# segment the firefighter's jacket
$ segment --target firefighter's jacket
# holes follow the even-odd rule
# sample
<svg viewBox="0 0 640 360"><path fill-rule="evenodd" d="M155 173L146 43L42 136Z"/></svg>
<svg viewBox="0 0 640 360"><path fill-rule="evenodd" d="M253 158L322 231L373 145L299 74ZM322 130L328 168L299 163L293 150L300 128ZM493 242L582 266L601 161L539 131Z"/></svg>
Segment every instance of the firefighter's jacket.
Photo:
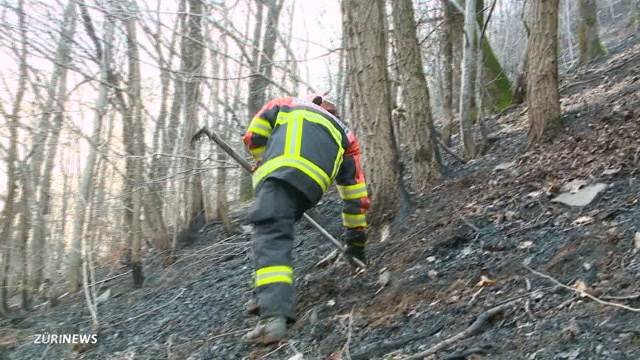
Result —
<svg viewBox="0 0 640 360"><path fill-rule="evenodd" d="M344 227L355 229L366 227L365 211L370 205L364 177L360 162L360 150L356 137L345 125L342 121L314 103L300 98L287 97L275 99L269 102L253 117L243 138L244 143L259 164L253 175L253 187L257 191L266 178L276 178L288 183L304 193L312 204L316 204L335 179L340 196L344 202L342 218Z"/></svg>

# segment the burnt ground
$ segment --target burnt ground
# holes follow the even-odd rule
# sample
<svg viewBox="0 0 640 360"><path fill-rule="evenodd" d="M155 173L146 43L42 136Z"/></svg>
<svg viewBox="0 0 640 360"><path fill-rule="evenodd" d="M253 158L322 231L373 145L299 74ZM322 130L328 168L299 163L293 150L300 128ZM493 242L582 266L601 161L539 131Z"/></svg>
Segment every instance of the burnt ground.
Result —
<svg viewBox="0 0 640 360"><path fill-rule="evenodd" d="M200 241L183 250L179 260L166 270L154 262L147 264L145 288L132 290L127 276L103 284L101 292L109 291L109 299L99 304L100 328L98 345L87 349L75 349L67 345L33 344L35 334L89 332L90 319L81 294L69 295L54 309L40 308L17 321L0 323L0 359L289 359L299 352L307 359L402 359L427 349L466 329L479 315L496 306L508 303L471 335L442 348L435 359L640 359L640 309L640 278L640 244L633 241L640 228L640 41L624 37L605 59L565 76L562 85L563 133L553 143L526 148L526 107L517 108L487 121L494 142L484 156L463 166L450 161L445 180L431 191L418 197L418 209L398 226L378 230L369 247L370 266L366 274L355 275L344 263L316 266L333 248L305 223L298 226L295 250L299 319L290 332L290 342L267 348L248 346L240 338L256 321L244 313L251 296L251 266L248 234L224 235L219 225L208 226ZM550 201L572 180L608 185L590 205L573 207ZM330 232L339 233L340 201L331 193L318 208ZM578 289L597 298L629 307L601 304L571 289ZM531 271L550 276L570 288L565 288Z"/></svg>

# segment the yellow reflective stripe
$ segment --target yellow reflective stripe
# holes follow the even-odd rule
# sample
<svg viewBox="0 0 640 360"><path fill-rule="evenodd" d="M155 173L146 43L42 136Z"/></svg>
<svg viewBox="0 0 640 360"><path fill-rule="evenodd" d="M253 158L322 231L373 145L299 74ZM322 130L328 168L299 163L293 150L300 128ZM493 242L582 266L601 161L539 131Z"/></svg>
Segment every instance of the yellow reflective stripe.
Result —
<svg viewBox="0 0 640 360"><path fill-rule="evenodd" d="M366 197L368 195L365 183L357 183L359 184L342 186L338 185L337 188L340 195L341 199L345 200L358 199L362 197Z"/></svg>
<svg viewBox="0 0 640 360"><path fill-rule="evenodd" d="M256 160L260 161L264 152L266 148L265 146L262 146L250 149L249 150L250 152Z"/></svg>
<svg viewBox="0 0 640 360"><path fill-rule="evenodd" d="M340 146L338 150L338 155L337 153L336 159L334 163L334 167L332 171L331 178L334 179L336 177L343 160L344 149Z"/></svg>
<svg viewBox="0 0 640 360"><path fill-rule="evenodd" d="M301 140L303 123L300 119L295 118L287 121L287 126L285 138L285 143L284 154L289 156L296 157L300 155Z"/></svg>
<svg viewBox="0 0 640 360"><path fill-rule="evenodd" d="M302 138L304 122L302 119L297 119L293 122L296 124L295 129L296 130L292 130L292 135L296 136L295 137L295 142L294 142L296 146L294 154L295 155L299 157L301 154L302 142Z"/></svg>
<svg viewBox="0 0 640 360"><path fill-rule="evenodd" d="M366 219L364 214L352 214L342 213L342 214L343 225L348 228L365 227L367 226Z"/></svg>
<svg viewBox="0 0 640 360"><path fill-rule="evenodd" d="M276 120L276 124L279 125L280 125L288 123L291 118L291 113L283 112L282 111L278 113L278 116Z"/></svg>
<svg viewBox="0 0 640 360"><path fill-rule="evenodd" d="M286 124L294 120L302 119L316 123L321 125L327 129L338 146L342 149L342 135L335 125L328 120L323 116L317 113L305 110L299 109L288 113L286 112L279 112L276 124L280 125L282 124Z"/></svg>
<svg viewBox="0 0 640 360"><path fill-rule="evenodd" d="M280 156L269 160L261 166L254 172L253 179L253 187L255 188L263 178L277 169L283 167L291 167L300 170L314 180L321 188L324 193L331 183L331 180L327 174L319 167L308 160L301 157L296 157Z"/></svg>
<svg viewBox="0 0 640 360"><path fill-rule="evenodd" d="M265 278L261 279L257 279L256 278L255 287L265 286L264 285L275 283L282 283L291 284L293 283L293 279L291 277L282 275L278 275L276 276L272 276Z"/></svg>
<svg viewBox="0 0 640 360"><path fill-rule="evenodd" d="M269 284L276 283L280 283L293 284L293 269L289 266L267 266L269 267L264 267L257 270L255 276L255 286L257 287Z"/></svg>
<svg viewBox="0 0 640 360"><path fill-rule="evenodd" d="M271 124L266 120L262 118L258 117L254 117L251 122L249 126L248 131L250 131L254 133L262 136L269 137L271 133L272 129Z"/></svg>
<svg viewBox="0 0 640 360"><path fill-rule="evenodd" d="M331 122L321 115L319 114L308 111L300 110L302 116L304 116L305 120L313 122L321 125L327 129L338 146L342 149L342 135Z"/></svg>

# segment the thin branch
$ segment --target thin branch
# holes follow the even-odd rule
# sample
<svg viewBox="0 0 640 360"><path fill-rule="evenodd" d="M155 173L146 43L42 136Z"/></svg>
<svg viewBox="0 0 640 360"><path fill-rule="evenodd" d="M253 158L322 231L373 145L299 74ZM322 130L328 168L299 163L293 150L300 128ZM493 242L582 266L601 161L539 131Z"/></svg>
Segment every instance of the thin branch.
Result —
<svg viewBox="0 0 640 360"><path fill-rule="evenodd" d="M603 305L615 307L624 309L629 311L636 312L640 312L640 308L635 308L622 304L606 301L594 296L583 290L578 289L564 284L556 279L546 274L537 271L533 269L528 266L523 264L523 267L534 274L538 276L546 279L565 289L570 290L578 294L583 297L586 297Z"/></svg>
<svg viewBox="0 0 640 360"><path fill-rule="evenodd" d="M497 315L503 312L519 300L512 300L512 301L496 306L484 312L477 317L473 324L463 331L438 343L425 351L418 353L406 358L406 360L411 360L422 359L427 356L432 355L447 348L457 342L464 339L478 334L482 332L482 328L485 323Z"/></svg>

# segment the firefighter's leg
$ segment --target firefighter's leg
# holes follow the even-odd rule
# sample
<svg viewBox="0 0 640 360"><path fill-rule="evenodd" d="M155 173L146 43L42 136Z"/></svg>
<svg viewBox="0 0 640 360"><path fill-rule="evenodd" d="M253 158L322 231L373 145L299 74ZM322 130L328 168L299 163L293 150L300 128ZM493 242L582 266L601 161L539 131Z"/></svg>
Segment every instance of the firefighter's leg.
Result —
<svg viewBox="0 0 640 360"><path fill-rule="evenodd" d="M255 277L256 294L261 318L284 317L290 322L295 320L295 292L293 284L294 280L291 255L294 237L294 224L304 210L305 204L301 198L302 194L293 189L286 183L269 179L259 189L251 216L251 220L254 226L253 245L253 252L256 272Z"/></svg>

